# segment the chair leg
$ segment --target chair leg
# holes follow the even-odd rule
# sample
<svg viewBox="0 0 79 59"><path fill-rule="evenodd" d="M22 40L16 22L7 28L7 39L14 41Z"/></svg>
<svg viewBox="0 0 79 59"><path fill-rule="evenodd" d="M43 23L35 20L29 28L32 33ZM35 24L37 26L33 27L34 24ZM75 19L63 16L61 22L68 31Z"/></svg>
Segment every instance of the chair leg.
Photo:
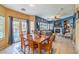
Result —
<svg viewBox="0 0 79 59"><path fill-rule="evenodd" d="M24 54L27 54L25 53L26 51L24 47L24 49Z"/></svg>
<svg viewBox="0 0 79 59"><path fill-rule="evenodd" d="M30 54L30 49L27 45L28 49L27 52L28 50L28 54ZM26 49L24 49L24 54L26 54L25 51L26 53Z"/></svg>
<svg viewBox="0 0 79 59"><path fill-rule="evenodd" d="M45 52L48 54L50 54L50 51Z"/></svg>
<svg viewBox="0 0 79 59"><path fill-rule="evenodd" d="M34 48L32 48L32 54L34 54Z"/></svg>
<svg viewBox="0 0 79 59"><path fill-rule="evenodd" d="M25 55L24 49L25 48L21 48L21 50Z"/></svg>
<svg viewBox="0 0 79 59"><path fill-rule="evenodd" d="M51 48L48 52L47 50L47 54L52 54L52 50Z"/></svg>
<svg viewBox="0 0 79 59"><path fill-rule="evenodd" d="M30 48L28 46L28 54L30 54Z"/></svg>
<svg viewBox="0 0 79 59"><path fill-rule="evenodd" d="M53 49L51 49L50 52L51 55L53 50Z"/></svg>

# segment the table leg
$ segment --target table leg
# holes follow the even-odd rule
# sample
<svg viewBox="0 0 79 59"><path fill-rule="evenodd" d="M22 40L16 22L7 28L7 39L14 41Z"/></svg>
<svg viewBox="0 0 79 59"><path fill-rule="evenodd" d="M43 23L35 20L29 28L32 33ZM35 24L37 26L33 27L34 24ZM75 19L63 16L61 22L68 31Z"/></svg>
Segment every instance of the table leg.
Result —
<svg viewBox="0 0 79 59"><path fill-rule="evenodd" d="M39 42L38 47L38 53L41 54L41 44Z"/></svg>
<svg viewBox="0 0 79 59"><path fill-rule="evenodd" d="M34 48L32 48L32 54L34 54Z"/></svg>

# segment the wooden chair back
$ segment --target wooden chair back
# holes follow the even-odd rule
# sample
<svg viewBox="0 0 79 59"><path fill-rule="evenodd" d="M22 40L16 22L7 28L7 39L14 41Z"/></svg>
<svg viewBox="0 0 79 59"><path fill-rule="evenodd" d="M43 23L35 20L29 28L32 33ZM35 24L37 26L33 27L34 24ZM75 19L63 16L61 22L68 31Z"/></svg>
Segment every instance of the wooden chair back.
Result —
<svg viewBox="0 0 79 59"><path fill-rule="evenodd" d="M25 43L24 39L23 35L24 36L22 32L20 34L21 44L21 48L24 48L25 47Z"/></svg>
<svg viewBox="0 0 79 59"><path fill-rule="evenodd" d="M51 36L49 39L49 48L52 49L52 44L55 39L55 34L53 32Z"/></svg>
<svg viewBox="0 0 79 59"><path fill-rule="evenodd" d="M49 39L49 43L52 43L55 39L55 34L53 32Z"/></svg>
<svg viewBox="0 0 79 59"><path fill-rule="evenodd" d="M27 39L29 43L29 47L32 48L33 48L33 39L31 34L28 34L27 37Z"/></svg>
<svg viewBox="0 0 79 59"><path fill-rule="evenodd" d="M32 35L28 34L27 37L29 44L29 48L33 49L32 50L33 55L34 53L35 46L33 40Z"/></svg>

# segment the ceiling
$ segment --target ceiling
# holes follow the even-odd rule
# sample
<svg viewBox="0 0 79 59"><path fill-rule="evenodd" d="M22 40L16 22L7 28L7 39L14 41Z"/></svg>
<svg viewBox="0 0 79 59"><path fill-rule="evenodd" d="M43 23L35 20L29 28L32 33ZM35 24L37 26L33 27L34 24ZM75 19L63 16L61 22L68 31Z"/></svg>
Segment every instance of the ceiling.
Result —
<svg viewBox="0 0 79 59"><path fill-rule="evenodd" d="M45 18L47 18L45 19L52 17L50 16L54 16L60 14L62 8L64 10L61 12L66 13L62 16L71 15L74 13L74 4L4 4L5 7L18 11L26 14L38 16ZM25 10L24 11L20 9L24 8Z"/></svg>

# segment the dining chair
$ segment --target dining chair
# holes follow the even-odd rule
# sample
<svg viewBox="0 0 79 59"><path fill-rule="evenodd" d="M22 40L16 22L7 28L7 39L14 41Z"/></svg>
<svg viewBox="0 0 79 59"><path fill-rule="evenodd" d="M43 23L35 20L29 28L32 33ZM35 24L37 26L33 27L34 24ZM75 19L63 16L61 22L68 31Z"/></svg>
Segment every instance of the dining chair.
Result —
<svg viewBox="0 0 79 59"><path fill-rule="evenodd" d="M36 43L35 45L35 42L34 42L31 34L28 34L27 37L29 44L28 43L29 49L33 50L32 51L32 54L34 54L34 50L38 47Z"/></svg>
<svg viewBox="0 0 79 59"><path fill-rule="evenodd" d="M41 45L41 49L45 49L47 54L53 53L52 52L52 44L55 39L55 34L53 32L52 34L48 40L47 39L48 43L44 44Z"/></svg>
<svg viewBox="0 0 79 59"><path fill-rule="evenodd" d="M49 53L52 53L53 49L52 50L53 44L53 43L55 40L55 33L52 33L52 34L49 40Z"/></svg>
<svg viewBox="0 0 79 59"><path fill-rule="evenodd" d="M21 41L21 49L25 55L25 49L28 45L29 47L28 43L28 39L27 41L25 37L24 39L24 35L21 31L20 33L20 37Z"/></svg>

